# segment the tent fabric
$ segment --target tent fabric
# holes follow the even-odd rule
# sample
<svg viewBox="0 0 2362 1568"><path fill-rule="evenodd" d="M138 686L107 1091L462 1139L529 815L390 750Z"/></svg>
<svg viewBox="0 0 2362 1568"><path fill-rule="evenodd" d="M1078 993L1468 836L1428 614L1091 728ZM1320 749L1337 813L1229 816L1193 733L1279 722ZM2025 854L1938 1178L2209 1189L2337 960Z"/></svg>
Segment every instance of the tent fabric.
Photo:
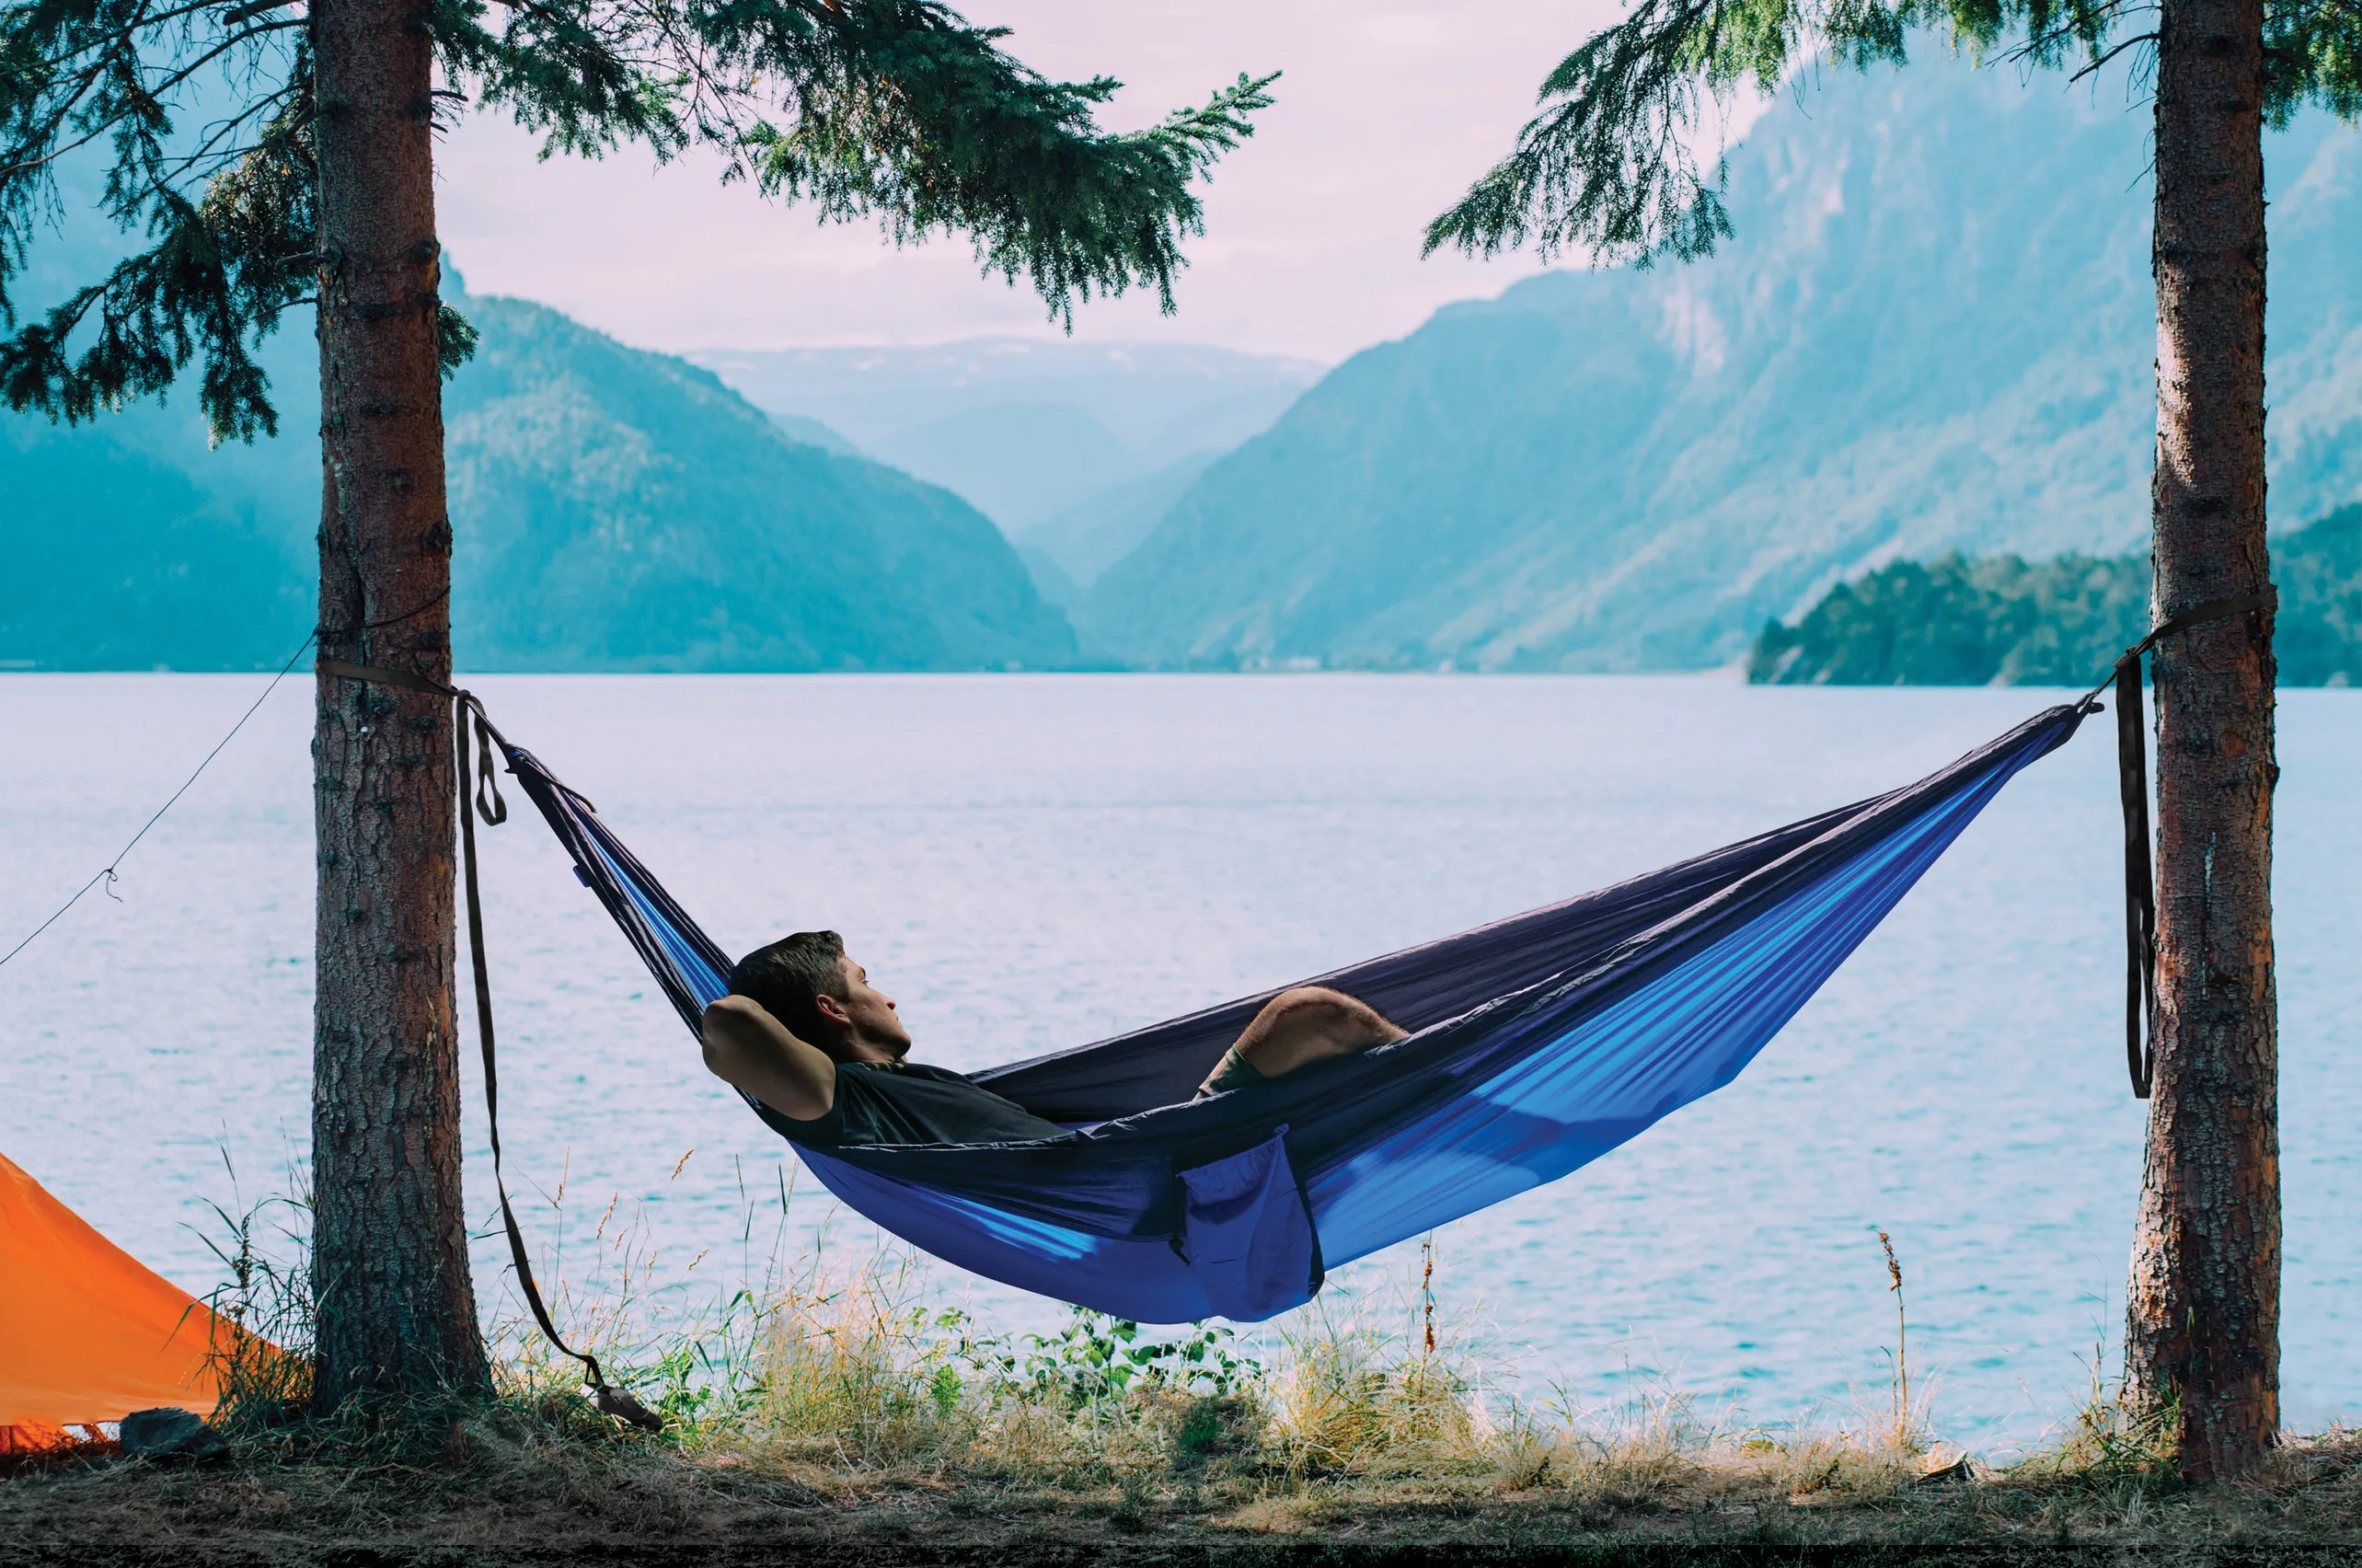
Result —
<svg viewBox="0 0 2362 1568"><path fill-rule="evenodd" d="M13 1424L0 1424L0 1460L17 1456L43 1454L74 1447L90 1440L65 1427L43 1423L24 1422Z"/></svg>
<svg viewBox="0 0 2362 1568"><path fill-rule="evenodd" d="M61 1427L117 1421L133 1411L168 1405L210 1414L221 1391L207 1357L216 1332L230 1332L205 1306L114 1245L5 1156L0 1156L0 1451L45 1447L62 1439Z"/></svg>
<svg viewBox="0 0 2362 1568"><path fill-rule="evenodd" d="M1031 1143L799 1149L820 1180L846 1204L922 1249L983 1275L1138 1321L1259 1320L1308 1299L1324 1271L1565 1175L1737 1076L2017 771L2067 742L2089 709L2080 705L2050 709L1921 781L1562 903L1305 981L1354 993L1413 1032L1405 1040L1258 1088L1191 1102L1190 1093L1273 989L1125 1035L974 1075L996 1091L1074 1132ZM703 1006L727 992L730 961L576 792L503 739L512 770L694 1032Z"/></svg>

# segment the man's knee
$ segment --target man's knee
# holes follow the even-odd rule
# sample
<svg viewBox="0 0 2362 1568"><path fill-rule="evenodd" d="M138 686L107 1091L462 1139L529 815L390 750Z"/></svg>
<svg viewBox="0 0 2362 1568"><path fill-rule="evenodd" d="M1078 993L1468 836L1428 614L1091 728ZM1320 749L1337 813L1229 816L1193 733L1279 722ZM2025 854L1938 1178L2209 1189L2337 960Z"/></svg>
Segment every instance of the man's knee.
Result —
<svg viewBox="0 0 2362 1568"><path fill-rule="evenodd" d="M1325 986L1295 986L1274 995L1261 1009L1201 1091L1206 1093L1239 1086L1235 1075L1239 1064L1262 1080L1283 1077L1311 1062L1349 1055L1403 1037L1405 1032L1356 998Z"/></svg>
<svg viewBox="0 0 2362 1568"><path fill-rule="evenodd" d="M1275 1013L1301 1016L1308 1021L1323 1016L1355 1017L1370 1013L1365 1005L1342 992L1321 986L1306 986L1291 987L1277 994L1267 1007Z"/></svg>
<svg viewBox="0 0 2362 1568"><path fill-rule="evenodd" d="M1405 1032L1358 998L1326 986L1295 986L1275 996L1266 1011L1273 1022L1291 1031L1320 1035L1332 1041L1358 1047L1401 1038Z"/></svg>

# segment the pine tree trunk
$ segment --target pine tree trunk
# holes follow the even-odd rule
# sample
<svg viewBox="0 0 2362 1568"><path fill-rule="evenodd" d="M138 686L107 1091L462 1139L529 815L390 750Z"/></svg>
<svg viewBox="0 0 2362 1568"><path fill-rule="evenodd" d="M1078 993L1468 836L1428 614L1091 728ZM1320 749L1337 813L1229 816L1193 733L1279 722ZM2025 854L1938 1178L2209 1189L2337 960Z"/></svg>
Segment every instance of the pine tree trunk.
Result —
<svg viewBox="0 0 2362 1568"><path fill-rule="evenodd" d="M2276 1123L2276 1009L2270 895L2275 678L2267 612L2207 624L2160 643L2156 661L2159 889L2157 1064L2128 1305L2126 1392L2135 1410L2172 1418L2183 1474L2199 1480L2250 1471L2277 1433L2280 1224ZM2264 383L2265 236L2262 169L2262 0L2164 0L2155 116L2159 434L2154 486L2155 608L2160 617L2267 587Z"/></svg>
<svg viewBox="0 0 2362 1568"><path fill-rule="evenodd" d="M354 1394L471 1395L490 1389L467 1257L461 1184L454 982L453 746L448 702L429 695L320 676L314 746L317 877L314 1107L315 1282L319 1295L316 1408L328 1410ZM430 52L424 0L313 0L318 108L321 386L324 494L320 534L320 646L325 656L449 679L449 548L436 341L438 263L432 190Z"/></svg>

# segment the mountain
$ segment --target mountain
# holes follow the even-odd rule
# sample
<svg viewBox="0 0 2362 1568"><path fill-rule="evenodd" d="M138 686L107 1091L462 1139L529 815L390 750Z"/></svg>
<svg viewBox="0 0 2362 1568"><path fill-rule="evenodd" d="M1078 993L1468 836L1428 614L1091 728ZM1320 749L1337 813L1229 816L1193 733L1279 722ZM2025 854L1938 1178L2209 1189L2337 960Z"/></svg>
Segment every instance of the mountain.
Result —
<svg viewBox="0 0 2362 1568"><path fill-rule="evenodd" d="M1112 564L1135 549L1219 455L1202 451L1150 473L1112 486L1023 530L1018 536L1020 555L1031 561L1039 557L1054 563L1060 578L1071 588L1088 587Z"/></svg>
<svg viewBox="0 0 2362 1568"><path fill-rule="evenodd" d="M1307 659L1344 664L1595 669L1706 666L1737 659L1766 617L1799 613L1836 582L1902 556L2125 550L2145 531L2154 419L2145 111L2112 106L2056 76L1974 70L1930 47L1907 71L1832 72L1768 112L1731 159L1728 202L1738 231L1708 263L1540 276L1490 300L1447 306L1411 337L1358 353L1306 393L1271 429L1217 461L1071 610L1086 638L1139 661L1222 666ZM2267 143L2274 193L2271 269L2272 503L2278 517L2313 517L2362 493L2362 306L2351 269L2362 248L2362 138L2314 116Z"/></svg>
<svg viewBox="0 0 2362 1568"><path fill-rule="evenodd" d="M311 537L320 511L317 345L307 317L265 339L260 353L280 414L281 437L213 447L190 386L72 427L0 409L0 668L276 670L295 651L312 623L317 577ZM108 239L70 225L62 245L33 247L28 294L35 310L63 294L75 277L93 275L115 257Z"/></svg>
<svg viewBox="0 0 2362 1568"><path fill-rule="evenodd" d="M1774 621L1761 633L1748 660L1749 680L1767 684L2092 686L2149 627L2150 563L2144 551L2103 559L2071 555L2032 566L2016 556L1894 562L1831 591L1792 626ZM2274 640L2281 686L2362 685L2362 506L2356 504L2272 541L2273 575L2280 594Z"/></svg>
<svg viewBox="0 0 2362 1568"><path fill-rule="evenodd" d="M1029 572L1039 594L1046 602L1064 609L1080 598L1083 590L1055 557L1032 545L1020 543L1014 546L1019 558Z"/></svg>
<svg viewBox="0 0 2362 1568"><path fill-rule="evenodd" d="M1311 362L1193 345L1096 344L989 337L937 346L700 352L688 355L773 414L824 420L867 453L957 491L1020 540L1049 519L1196 454L1227 451L1269 426L1321 372Z"/></svg>
<svg viewBox="0 0 2362 1568"><path fill-rule="evenodd" d="M780 432L791 441L846 456L865 456L859 448L831 427L818 420L800 416L773 414L772 421Z"/></svg>
<svg viewBox="0 0 2362 1568"><path fill-rule="evenodd" d="M516 300L462 298L482 341L444 394L455 559L454 647L462 669L719 670L1038 667L1076 662L1072 631L990 522L953 494L878 464L794 439L709 373L674 358L628 349L553 311ZM268 353L285 435L211 452L186 396L67 430L27 415L0 416L0 664L50 668L276 668L308 624L319 487L311 333L282 330Z"/></svg>
<svg viewBox="0 0 2362 1568"><path fill-rule="evenodd" d="M0 550L8 563L0 575L0 668L135 669L275 669L293 653L310 620L311 598L282 530L259 527L233 502L107 428L67 431L37 419L0 415Z"/></svg>
<svg viewBox="0 0 2362 1568"><path fill-rule="evenodd" d="M954 495L882 466L785 439L769 419L708 372L674 357L626 348L552 310L514 300L467 301L483 344L447 392L445 412L455 536L454 643L474 668L722 670L993 667L1072 663L1073 634L989 521Z"/></svg>
<svg viewBox="0 0 2362 1568"><path fill-rule="evenodd" d="M1030 400L991 404L874 438L872 448L883 460L951 489L1001 524L1012 536L1022 536L1045 511L1062 509L1132 477L1138 460L1101 421L1071 402Z"/></svg>

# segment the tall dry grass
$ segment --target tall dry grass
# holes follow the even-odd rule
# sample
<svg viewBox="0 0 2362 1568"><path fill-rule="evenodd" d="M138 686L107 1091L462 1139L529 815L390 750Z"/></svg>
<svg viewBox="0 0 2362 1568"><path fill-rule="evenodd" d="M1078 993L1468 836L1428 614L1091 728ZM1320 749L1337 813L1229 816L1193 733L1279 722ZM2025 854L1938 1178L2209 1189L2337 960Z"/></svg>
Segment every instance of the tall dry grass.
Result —
<svg viewBox="0 0 2362 1568"><path fill-rule="evenodd" d="M1078 1310L1054 1333L1004 1335L938 1294L933 1275L914 1253L842 1244L825 1226L805 1249L791 1184L749 1198L727 1269L702 1252L676 1269L658 1253L643 1215L613 1202L569 1231L563 1185L550 1198L540 1277L567 1332L667 1423L653 1443L618 1432L581 1400L577 1371L513 1310L493 1327L500 1400L493 1412L432 1407L323 1425L303 1411L312 1290L302 1262L299 1198L223 1217L227 1282L213 1302L225 1319L294 1353L268 1358L225 1349L222 1425L250 1452L355 1452L407 1423L432 1442L493 1444L559 1454L588 1443L665 1450L695 1465L761 1469L825 1485L921 1477L966 1487L1048 1489L1124 1517L1173 1497L1268 1513L1357 1497L1516 1495L1612 1515L1745 1497L1803 1508L1877 1503L1980 1473L1931 1441L1930 1388L1904 1355L1903 1272L1887 1237L1879 1238L1898 1315L1891 1391L1850 1421L1773 1431L1660 1378L1605 1405L1587 1407L1561 1389L1537 1400L1515 1392L1515 1353L1477 1307L1445 1308L1443 1257L1431 1239L1407 1275L1359 1291L1331 1288L1249 1349L1221 1326L1158 1331ZM2014 1471L2032 1483L2149 1489L2171 1469L2158 1426L2130 1424L2099 1385L2057 1444Z"/></svg>

